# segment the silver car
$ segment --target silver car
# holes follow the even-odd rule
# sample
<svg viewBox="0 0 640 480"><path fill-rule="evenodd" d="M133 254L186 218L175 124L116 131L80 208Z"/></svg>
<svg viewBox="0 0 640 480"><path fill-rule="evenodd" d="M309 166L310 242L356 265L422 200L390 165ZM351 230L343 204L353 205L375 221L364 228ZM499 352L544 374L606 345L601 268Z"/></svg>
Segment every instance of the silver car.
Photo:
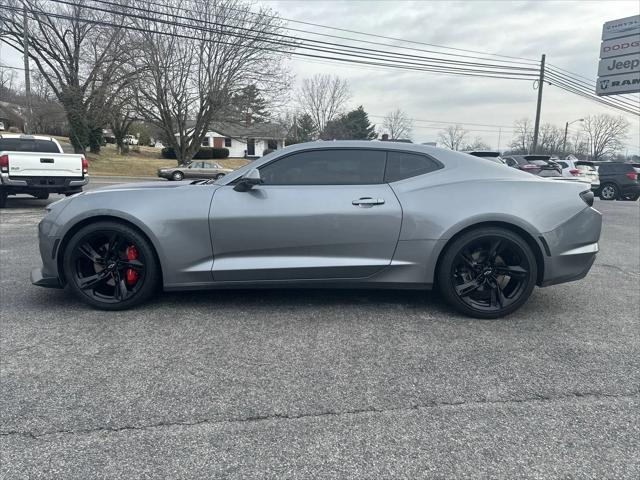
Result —
<svg viewBox="0 0 640 480"><path fill-rule="evenodd" d="M90 305L107 310L126 309L149 299L159 286L168 290L262 287L351 287L432 289L435 285L451 305L463 313L480 318L495 318L515 311L528 299L535 285L546 286L584 278L595 259L601 227L601 214L592 208L593 195L587 185L551 181L461 153L421 145L385 142L337 141L294 145L270 154L214 182L188 184L175 182L120 185L91 191L53 203L39 226L42 266L31 273L35 285L68 288Z"/></svg>
<svg viewBox="0 0 640 480"><path fill-rule="evenodd" d="M158 169L157 174L160 178L165 178L169 180L179 181L185 179L218 179L227 174L233 171L233 169L224 168L216 162L210 161L195 160L188 164L170 168L164 168Z"/></svg>

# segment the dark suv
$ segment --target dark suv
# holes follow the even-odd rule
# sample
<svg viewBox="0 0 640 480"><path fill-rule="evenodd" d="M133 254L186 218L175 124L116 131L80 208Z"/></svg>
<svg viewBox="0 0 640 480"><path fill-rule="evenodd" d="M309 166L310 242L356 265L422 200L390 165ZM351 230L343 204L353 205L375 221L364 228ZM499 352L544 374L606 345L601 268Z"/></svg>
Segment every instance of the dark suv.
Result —
<svg viewBox="0 0 640 480"><path fill-rule="evenodd" d="M507 165L542 177L562 177L562 167L551 159L549 155L511 155L503 157L503 159Z"/></svg>
<svg viewBox="0 0 640 480"><path fill-rule="evenodd" d="M577 162L577 164L586 164L591 165L597 168L600 180L600 186L594 193L604 200L627 199L635 201L640 197L640 183L638 183L638 174L632 164L619 162Z"/></svg>

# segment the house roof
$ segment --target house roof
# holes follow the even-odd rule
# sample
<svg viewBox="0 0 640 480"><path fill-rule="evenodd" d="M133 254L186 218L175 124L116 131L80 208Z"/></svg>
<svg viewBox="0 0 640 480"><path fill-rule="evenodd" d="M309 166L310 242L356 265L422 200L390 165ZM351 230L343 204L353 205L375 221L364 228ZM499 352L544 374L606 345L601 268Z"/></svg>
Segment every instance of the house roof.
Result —
<svg viewBox="0 0 640 480"><path fill-rule="evenodd" d="M240 123L220 122L215 122L210 125L210 129L215 132L231 137L238 138L257 138L278 139L285 138L287 134L287 129L282 125L275 123L254 123L248 126Z"/></svg>

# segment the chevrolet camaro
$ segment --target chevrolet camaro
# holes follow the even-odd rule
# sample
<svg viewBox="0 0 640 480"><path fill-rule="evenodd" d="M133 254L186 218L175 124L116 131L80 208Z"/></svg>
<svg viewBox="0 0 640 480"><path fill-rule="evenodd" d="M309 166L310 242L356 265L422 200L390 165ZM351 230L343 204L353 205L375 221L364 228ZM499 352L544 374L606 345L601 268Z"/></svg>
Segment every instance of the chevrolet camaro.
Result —
<svg viewBox="0 0 640 480"><path fill-rule="evenodd" d="M470 155L427 146L387 142L334 141L294 145L269 154L217 180L124 184L85 192L51 204L38 228L42 267L32 270L32 282L39 286L68 288L89 305L106 310L126 309L149 299L158 289L171 290L271 287L439 289L446 301L462 313L480 318L495 318L514 312L527 300L536 285L542 287L584 278L596 258L602 215L592 207L594 194L583 184L549 180Z"/></svg>

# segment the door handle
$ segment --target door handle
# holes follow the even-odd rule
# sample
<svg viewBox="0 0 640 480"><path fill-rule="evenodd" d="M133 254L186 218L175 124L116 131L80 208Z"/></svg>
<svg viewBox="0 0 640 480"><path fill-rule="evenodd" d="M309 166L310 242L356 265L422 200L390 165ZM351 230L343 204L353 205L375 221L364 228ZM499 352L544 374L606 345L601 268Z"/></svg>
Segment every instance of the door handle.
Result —
<svg viewBox="0 0 640 480"><path fill-rule="evenodd" d="M359 199L355 200L352 201L352 205L356 206L365 207L371 207L375 205L381 205L385 203L385 199L379 198L364 197Z"/></svg>

